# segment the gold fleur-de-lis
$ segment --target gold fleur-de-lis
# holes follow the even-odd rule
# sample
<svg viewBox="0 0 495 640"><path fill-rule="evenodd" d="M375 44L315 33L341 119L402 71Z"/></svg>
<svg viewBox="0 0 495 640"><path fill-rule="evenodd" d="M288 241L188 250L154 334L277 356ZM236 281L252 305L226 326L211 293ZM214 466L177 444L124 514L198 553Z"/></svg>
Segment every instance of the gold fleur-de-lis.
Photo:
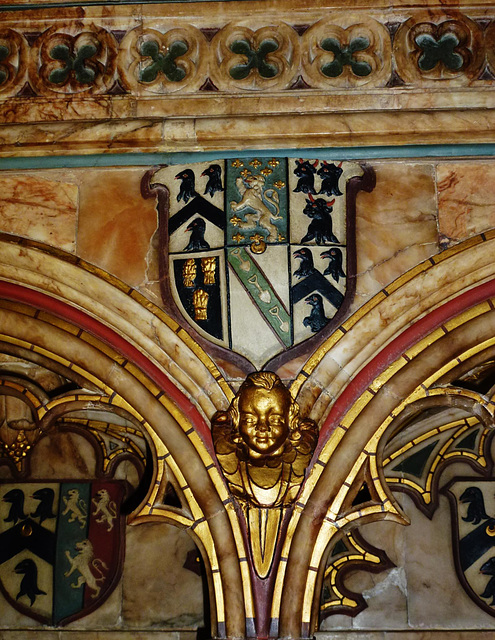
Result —
<svg viewBox="0 0 495 640"><path fill-rule="evenodd" d="M242 219L234 215L230 220L231 224L236 227L239 226L242 221Z"/></svg>
<svg viewBox="0 0 495 640"><path fill-rule="evenodd" d="M257 244L264 240L264 236L258 233L257 233L252 236L250 236L250 240Z"/></svg>
<svg viewBox="0 0 495 640"><path fill-rule="evenodd" d="M248 163L256 169L262 165L261 161L260 160L255 158L251 161Z"/></svg>
<svg viewBox="0 0 495 640"><path fill-rule="evenodd" d="M266 177L274 172L273 171L273 170L269 168L265 168L261 170L260 173Z"/></svg>
<svg viewBox="0 0 495 640"><path fill-rule="evenodd" d="M239 168L244 166L242 161L240 159L236 159L232 161L231 166L235 168Z"/></svg>
<svg viewBox="0 0 495 640"><path fill-rule="evenodd" d="M286 237L279 233L278 236L278 241L281 242L285 241Z"/></svg>
<svg viewBox="0 0 495 640"><path fill-rule="evenodd" d="M280 161L275 158L273 158L267 163L270 167L274 168L278 167L280 163Z"/></svg>
<svg viewBox="0 0 495 640"><path fill-rule="evenodd" d="M246 168L240 172L240 174L244 179L248 177L246 176L252 175L250 170Z"/></svg>
<svg viewBox="0 0 495 640"><path fill-rule="evenodd" d="M240 243L243 239L244 241L244 237L242 234L238 233L233 236L232 235L232 240L233 240L238 243Z"/></svg>
<svg viewBox="0 0 495 640"><path fill-rule="evenodd" d="M281 188L285 187L285 182L281 181L283 180L279 180L275 182L272 185L278 189L283 189Z"/></svg>

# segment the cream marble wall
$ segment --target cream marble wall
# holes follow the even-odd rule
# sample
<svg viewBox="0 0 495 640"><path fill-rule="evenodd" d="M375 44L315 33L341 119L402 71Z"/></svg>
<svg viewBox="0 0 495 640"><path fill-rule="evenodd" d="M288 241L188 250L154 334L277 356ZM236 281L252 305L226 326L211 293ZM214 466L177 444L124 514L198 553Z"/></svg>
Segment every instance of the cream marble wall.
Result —
<svg viewBox="0 0 495 640"><path fill-rule="evenodd" d="M4 171L0 176L0 231L45 243L69 252L101 268L135 288L155 304L162 305L159 293L157 265L157 215L154 200L141 198L140 183L146 167L23 171ZM411 160L378 160L371 163L377 176L374 192L357 195L356 235L357 241L357 288L350 314L404 272L455 243L495 227L495 161L487 159L459 160ZM348 586L364 593L369 607L355 618L338 615L325 620L318 635L322 640L353 637L369 640L431 640L453 638L495 638L495 620L474 605L459 585L452 565L449 510L445 497L431 522L420 513L405 495L398 498L411 521L411 527L382 523L363 526L363 536L387 552L397 566L379 575L358 572L348 578ZM44 630L0 601L0 638L7 640L34 637L50 640L66 636L75 640L99 640L102 628L112 630L104 638L170 639L191 637L195 629L204 623L201 578L183 567L184 557L195 548L187 534L168 525L147 524L127 529L127 551L122 582L105 604L94 613L70 625L61 637L59 633ZM60 444L68 454L79 446L71 439ZM304 357L292 369L295 374ZM456 628L466 629L462 635Z"/></svg>
<svg viewBox="0 0 495 640"><path fill-rule="evenodd" d="M431 520L418 510L413 501L408 495L396 491L395 496L411 523L406 527L392 523L382 522L365 525L359 529L366 540L380 549L384 549L396 566L377 575L359 571L350 575L345 581L347 587L363 595L369 607L353 618L341 615L331 616L322 622L318 638L329 640L334 637L346 637L344 631L358 632L357 637L374 638L379 629L388 632L379 638L409 638L408 630L412 637L423 640L431 638L464 638L461 630L465 630L468 638L495 637L495 618L482 610L471 600L462 587L456 574L453 557L450 506L446 496L440 496L439 505ZM441 474L440 487L456 476L474 476L468 465L453 464Z"/></svg>
<svg viewBox="0 0 495 640"><path fill-rule="evenodd" d="M163 306L159 292L157 257L158 253L156 204L154 200L141 198L140 181L146 170L142 167L26 171L22 172L4 171L0 178L0 230L40 241L73 253L87 261L100 267L135 288L156 304ZM356 294L350 313L357 309L385 286L414 266L445 248L495 226L495 161L490 159L458 160L383 160L370 162L376 173L376 186L371 193L360 192L357 198L356 232L357 252L357 279Z"/></svg>

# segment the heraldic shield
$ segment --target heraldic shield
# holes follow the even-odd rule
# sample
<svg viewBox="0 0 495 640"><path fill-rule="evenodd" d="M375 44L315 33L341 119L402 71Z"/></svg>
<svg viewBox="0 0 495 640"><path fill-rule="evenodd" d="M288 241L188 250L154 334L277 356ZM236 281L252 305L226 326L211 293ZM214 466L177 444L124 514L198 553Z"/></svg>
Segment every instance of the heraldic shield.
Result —
<svg viewBox="0 0 495 640"><path fill-rule="evenodd" d="M0 582L3 593L12 605L24 614L48 625L60 626L86 615L102 604L118 583L121 573L124 549L123 542L123 530L124 518L121 514L121 505L124 493L122 482L99 480L91 482L33 482L0 484Z"/></svg>
<svg viewBox="0 0 495 640"><path fill-rule="evenodd" d="M450 482L445 491L449 499L451 508L454 558L457 574L464 589L475 603L491 615L495 617L495 479L457 478Z"/></svg>
<svg viewBox="0 0 495 640"><path fill-rule="evenodd" d="M349 201L354 199L356 188L351 198L348 185L354 178L358 183L365 170L358 164L300 159L250 157L163 168L153 173L149 183L155 190L162 184L168 194L167 205L160 207L160 251L162 294L165 305L169 306L171 297L180 314L199 335L212 343L242 356L257 368L263 367L269 360L327 329L352 294L354 247L354 226L348 220Z"/></svg>

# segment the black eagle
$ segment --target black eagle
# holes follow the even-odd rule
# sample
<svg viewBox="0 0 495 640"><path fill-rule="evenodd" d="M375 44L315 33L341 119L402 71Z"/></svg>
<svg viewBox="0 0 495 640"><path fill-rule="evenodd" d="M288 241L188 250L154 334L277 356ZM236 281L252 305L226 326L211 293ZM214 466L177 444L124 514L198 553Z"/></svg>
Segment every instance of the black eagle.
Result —
<svg viewBox="0 0 495 640"><path fill-rule="evenodd" d="M25 497L23 491L19 489L12 489L5 494L3 498L4 502L10 503L9 515L3 520L6 522L11 522L15 525L18 520L23 520L27 518L26 514L24 512L24 503Z"/></svg>
<svg viewBox="0 0 495 640"><path fill-rule="evenodd" d="M489 516L486 514L483 495L482 491L478 487L472 486L466 489L462 494L459 499L461 503L468 503L468 508L466 517L462 517L463 520L476 525L482 520L486 520Z"/></svg>
<svg viewBox="0 0 495 640"><path fill-rule="evenodd" d="M306 298L305 301L312 306L310 315L304 318L303 325L310 328L315 333L321 330L327 323L328 319L325 315L323 304L323 299L321 295L314 293Z"/></svg>
<svg viewBox="0 0 495 640"><path fill-rule="evenodd" d="M342 252L339 248L333 247L319 255L323 258L329 258L329 263L322 274L327 275L331 275L333 279L337 282L339 282L339 278L341 277L345 278L345 273L343 270L342 265L343 259Z"/></svg>
<svg viewBox="0 0 495 640"><path fill-rule="evenodd" d="M34 492L32 497L39 502L35 510L30 516L34 518L40 518L40 524L46 519L54 518L56 517L53 511L53 506L55 494L53 489L46 487Z"/></svg>
<svg viewBox="0 0 495 640"><path fill-rule="evenodd" d="M201 176L208 176L208 180L205 188L204 195L209 194L212 198L216 192L220 192L224 190L222 185L221 176L221 166L217 164L211 164L206 170L202 172Z"/></svg>
<svg viewBox="0 0 495 640"><path fill-rule="evenodd" d="M310 249L304 247L294 252L293 256L301 260L301 263L297 270L295 270L293 275L303 278L313 274L317 271L314 265L313 257Z"/></svg>
<svg viewBox="0 0 495 640"><path fill-rule="evenodd" d="M23 576L20 585L20 589L16 597L16 600L23 596L27 596L29 598L31 606L34 604L37 595L46 595L46 593L39 588L37 582L38 571L35 563L31 558L26 558L15 566L14 570L16 574L22 574Z"/></svg>

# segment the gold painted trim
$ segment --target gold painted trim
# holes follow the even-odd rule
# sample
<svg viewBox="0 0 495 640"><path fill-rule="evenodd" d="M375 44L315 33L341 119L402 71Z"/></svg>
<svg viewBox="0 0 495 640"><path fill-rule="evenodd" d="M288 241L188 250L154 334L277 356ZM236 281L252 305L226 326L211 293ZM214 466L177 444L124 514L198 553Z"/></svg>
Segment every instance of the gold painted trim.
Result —
<svg viewBox="0 0 495 640"><path fill-rule="evenodd" d="M443 367L428 378L397 406L389 417L391 419L396 417L406 405L419 398L433 395L446 394L446 389L435 390L430 388L441 376L459 364L458 358L465 360L495 344L495 338L491 338L467 350L460 355L446 363ZM446 332L438 327L406 352L390 365L373 381L373 388L375 392L381 389L397 372L440 338L445 336ZM375 395L367 389L355 402L342 419L340 424L350 428L356 418ZM493 310L486 301L473 308L461 313L452 322L449 332L477 317ZM464 395L481 403L493 415L494 407L489 408L481 395L467 390L450 388L447 392L453 395ZM321 459L327 446L322 449ZM308 481L314 470L314 466L308 479ZM325 458L330 458L325 451ZM332 442L332 449L336 448Z"/></svg>
<svg viewBox="0 0 495 640"><path fill-rule="evenodd" d="M400 455L406 452L422 441L426 441L445 431L454 429L458 426L460 426L441 446L431 464L426 476L426 480L423 487L416 481L407 478L395 476L386 477L387 484L392 485L404 485L416 491L421 497L425 504L430 504L433 497L432 493L433 481L435 473L439 465L445 460L467 458L473 460L483 468L487 468L488 462L483 453L485 440L487 435L488 429L485 427L480 437L477 454L469 451L458 450L447 453L448 449L467 431L481 422L475 417L469 417L431 430L421 437L407 444L384 461L383 466L385 467Z"/></svg>
<svg viewBox="0 0 495 640"><path fill-rule="evenodd" d="M464 431L480 423L476 417L470 416L469 417L460 419L435 428L416 438L415 438L399 449L388 456L383 462L383 469L397 458L418 444L445 431L456 428L458 426L465 425Z"/></svg>
<svg viewBox="0 0 495 640"><path fill-rule="evenodd" d="M286 535L283 544L279 563L277 571L272 599L271 614L271 619L279 619L282 599L283 585L284 585L286 569L292 542L296 528L302 513L302 509L296 501L293 513L288 525Z"/></svg>
<svg viewBox="0 0 495 640"><path fill-rule="evenodd" d="M127 371L146 388L166 409L174 418L178 424L186 434L201 458L206 468L213 463L213 459L206 449L201 439L193 428L189 420L158 386L151 381L138 367L130 363L113 349L92 335L84 331L74 333L72 325L65 322L60 322L48 313L43 312L43 321L64 331L69 327L68 333L73 336L78 334L79 339L97 349ZM8 337L3 338L3 334L0 334L0 338L41 354L64 365L87 379L110 396L114 393L113 389L105 385L88 371L49 351L35 345L22 341L13 342L16 338ZM30 313L31 309L19 303L13 303L2 301L1 307L29 317L37 317L36 312ZM227 499L228 495L222 478L219 473L214 480L215 487L223 500ZM123 398L115 396L112 404L123 407L131 413L130 406Z"/></svg>
<svg viewBox="0 0 495 640"><path fill-rule="evenodd" d="M107 396L85 393L74 393L54 399L44 405L38 402L37 410L40 418L46 416L50 410L75 401L84 402L99 402L111 406L123 407L149 435L153 443L157 457L156 466L158 472L147 503L128 521L132 524L161 520L184 528L189 528L196 524L194 532L202 544L207 554L212 573L215 595L217 621L222 624L226 618L223 586L214 542L208 522L204 519L204 515L175 460L156 432L136 409L113 389L85 369L72 363L52 352L33 343L0 333L0 340L23 347L27 350L39 353L50 359L61 363L69 369L78 373L107 394ZM115 362L117 366L122 367L144 387L151 391L156 400L169 412L188 437L206 467L210 467L208 473L222 500L226 500L228 496L223 479L216 468L212 458L187 418L171 400L135 366L130 364L112 349L87 332L74 332L71 327L64 322L50 322L53 318L46 312L42 320L76 337ZM165 470L165 456L166 463L180 486L192 518L155 503L159 487L163 481ZM254 603L247 563L240 563L246 613L249 617L254 618ZM232 508L227 510L238 552L247 557L238 521ZM35 313L25 313L28 308L16 303L13 305L3 302L2 307L15 313L39 319Z"/></svg>
<svg viewBox="0 0 495 640"><path fill-rule="evenodd" d="M15 390L27 398L29 402L37 412L43 405L39 398L34 394L27 388L18 383L0 378L0 387L7 387Z"/></svg>
<svg viewBox="0 0 495 640"><path fill-rule="evenodd" d="M359 605L356 601L346 597L339 589L337 585L337 576L342 566L351 561L362 560L374 564L380 564L381 560L379 557L364 549L356 540L350 531L346 536L348 541L354 549L354 551L349 550L347 553L330 564L326 569L324 573L324 578L329 579L332 591L338 598L330 601L320 606L320 611L328 610L339 606L343 606L355 608Z"/></svg>
<svg viewBox="0 0 495 640"><path fill-rule="evenodd" d="M75 266L109 284L127 295L171 329L185 345L189 348L205 367L218 384L229 403L233 400L235 394L216 365L209 356L169 315L140 293L115 276L92 264L82 259L57 248L51 247L40 242L33 240L0 232L0 242L28 248L50 256L68 264ZM63 323L64 321L56 319L56 323ZM52 323L63 328L61 324ZM28 289L27 285L21 285Z"/></svg>

